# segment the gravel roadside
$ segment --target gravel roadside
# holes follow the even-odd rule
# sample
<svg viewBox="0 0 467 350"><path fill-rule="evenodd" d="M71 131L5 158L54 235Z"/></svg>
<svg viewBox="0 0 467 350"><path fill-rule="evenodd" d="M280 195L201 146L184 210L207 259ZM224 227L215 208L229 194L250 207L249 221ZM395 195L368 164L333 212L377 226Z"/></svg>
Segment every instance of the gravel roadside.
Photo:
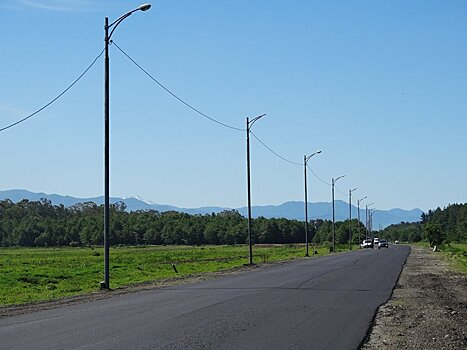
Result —
<svg viewBox="0 0 467 350"><path fill-rule="evenodd" d="M379 308L372 328L366 340L361 349L365 350L384 349L415 349L419 350L438 349L467 349L467 275L453 271L445 260L427 248L413 247L391 297L388 302Z"/></svg>

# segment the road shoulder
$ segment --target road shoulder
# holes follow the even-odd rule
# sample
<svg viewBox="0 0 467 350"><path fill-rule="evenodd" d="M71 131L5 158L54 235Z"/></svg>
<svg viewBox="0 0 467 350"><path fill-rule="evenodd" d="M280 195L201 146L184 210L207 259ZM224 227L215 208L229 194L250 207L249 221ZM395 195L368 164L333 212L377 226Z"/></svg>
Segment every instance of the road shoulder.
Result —
<svg viewBox="0 0 467 350"><path fill-rule="evenodd" d="M467 348L467 275L452 271L447 262L427 248L414 246L408 258L392 295L388 302L380 307L366 341L360 349L366 350L383 349L456 349Z"/></svg>

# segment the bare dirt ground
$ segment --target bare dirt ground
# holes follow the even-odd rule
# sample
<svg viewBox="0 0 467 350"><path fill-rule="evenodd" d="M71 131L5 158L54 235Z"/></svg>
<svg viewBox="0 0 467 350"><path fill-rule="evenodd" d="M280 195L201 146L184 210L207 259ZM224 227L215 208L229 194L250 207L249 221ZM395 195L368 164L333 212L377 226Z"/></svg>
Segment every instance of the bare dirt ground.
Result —
<svg viewBox="0 0 467 350"><path fill-rule="evenodd" d="M460 273L454 272L440 255L426 248L412 247L411 252L404 267L390 300L379 308L372 328L366 340L361 349L365 350L384 349L415 349L419 350L432 349L467 349L467 275Z"/></svg>

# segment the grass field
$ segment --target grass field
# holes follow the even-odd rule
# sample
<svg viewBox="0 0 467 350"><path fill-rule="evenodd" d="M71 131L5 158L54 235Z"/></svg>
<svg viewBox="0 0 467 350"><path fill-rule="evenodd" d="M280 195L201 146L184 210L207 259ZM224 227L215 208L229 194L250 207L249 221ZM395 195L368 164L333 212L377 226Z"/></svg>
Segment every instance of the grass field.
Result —
<svg viewBox="0 0 467 350"><path fill-rule="evenodd" d="M0 248L0 269L2 276L0 280L0 305L20 304L88 293L97 290L103 277L103 248ZM204 246L200 247L182 246L115 247L110 249L110 268L111 288L116 288L142 282L154 281L171 277L182 277L188 275L223 270L240 266L248 262L248 246ZM301 245L283 245L255 246L253 253L255 263L294 259L304 256L305 246ZM310 253L317 248L319 257L329 252L328 247L310 248ZM172 263L176 265L178 273L173 270Z"/></svg>
<svg viewBox="0 0 467 350"><path fill-rule="evenodd" d="M451 243L447 244L444 244L438 247L438 250L442 255L455 269L464 273L467 273L467 244L455 243ZM415 244L417 245L431 248L428 242L420 242Z"/></svg>
<svg viewBox="0 0 467 350"><path fill-rule="evenodd" d="M460 244L450 243L452 244L442 245L440 248L441 251L455 268L467 274L467 244Z"/></svg>

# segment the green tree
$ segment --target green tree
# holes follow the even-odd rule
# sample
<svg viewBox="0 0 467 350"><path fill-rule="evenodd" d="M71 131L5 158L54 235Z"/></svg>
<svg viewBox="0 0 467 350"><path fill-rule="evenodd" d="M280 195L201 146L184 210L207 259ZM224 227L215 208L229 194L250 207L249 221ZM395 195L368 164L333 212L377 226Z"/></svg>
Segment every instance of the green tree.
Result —
<svg viewBox="0 0 467 350"><path fill-rule="evenodd" d="M427 239L432 247L440 245L445 241L446 237L445 233L442 229L441 225L436 223L428 223L424 225L423 230L425 239Z"/></svg>

